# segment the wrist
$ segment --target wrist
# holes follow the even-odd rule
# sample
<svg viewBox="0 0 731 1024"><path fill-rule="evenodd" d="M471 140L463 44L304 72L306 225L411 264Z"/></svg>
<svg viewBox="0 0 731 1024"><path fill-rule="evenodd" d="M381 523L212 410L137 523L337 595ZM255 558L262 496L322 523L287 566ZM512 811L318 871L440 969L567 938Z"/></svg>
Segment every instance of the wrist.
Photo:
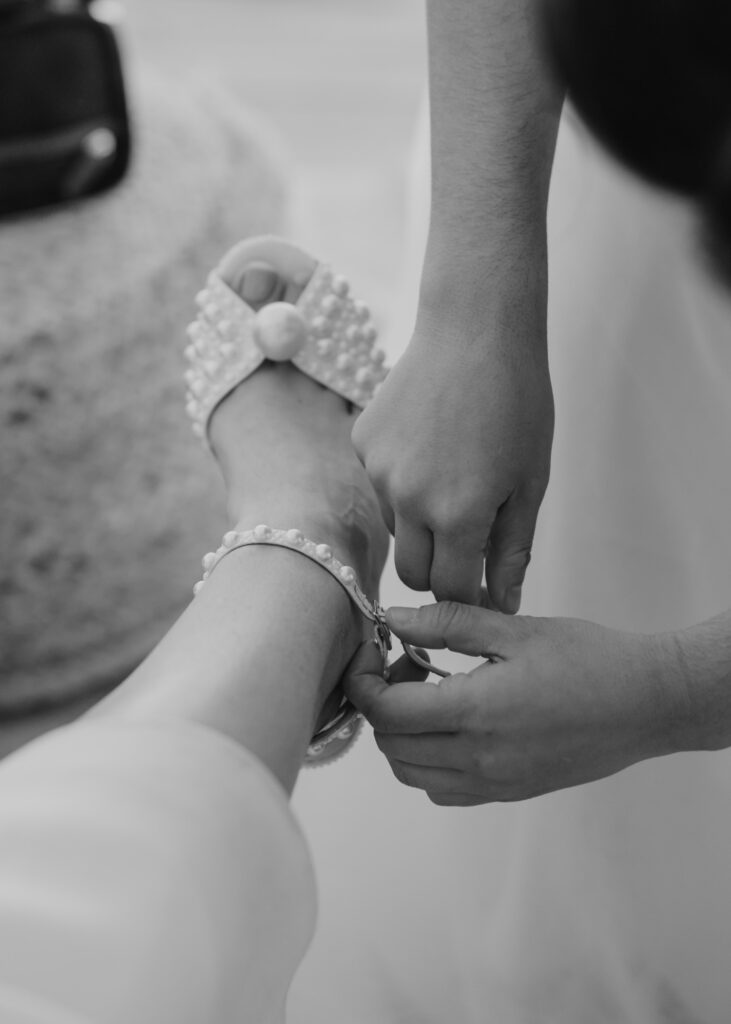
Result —
<svg viewBox="0 0 731 1024"><path fill-rule="evenodd" d="M547 307L547 256L544 230L533 242L513 239L503 244L494 239L479 246L457 246L453 241L430 240L422 269L417 317L418 328L438 327L456 341L471 328L477 328L487 341L492 337L502 345L506 336L517 341L522 339L545 350Z"/></svg>
<svg viewBox="0 0 731 1024"><path fill-rule="evenodd" d="M476 348L488 358L517 354L521 359L532 358L547 365L547 276L545 266L531 260L506 272L502 267L498 269L488 260L479 267L472 267L469 273L455 274L454 265L441 269L433 264L425 268L422 280L413 339L418 346L433 344L463 349Z"/></svg>
<svg viewBox="0 0 731 1024"><path fill-rule="evenodd" d="M697 748L697 735L695 707L688 672L688 666L677 632L638 636L640 647L637 663L639 669L636 685L638 691L644 690L644 728L649 757L661 756Z"/></svg>
<svg viewBox="0 0 731 1024"><path fill-rule="evenodd" d="M707 622L667 634L665 642L670 649L668 660L668 676L675 691L682 693L686 711L680 722L676 750L716 750L731 746L731 640L727 616L720 616Z"/></svg>

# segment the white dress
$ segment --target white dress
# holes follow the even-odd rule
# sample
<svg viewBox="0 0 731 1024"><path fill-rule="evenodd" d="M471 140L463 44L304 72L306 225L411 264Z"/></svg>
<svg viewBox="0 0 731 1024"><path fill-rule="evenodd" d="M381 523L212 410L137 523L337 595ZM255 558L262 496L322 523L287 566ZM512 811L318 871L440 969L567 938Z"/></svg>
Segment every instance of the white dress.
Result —
<svg viewBox="0 0 731 1024"><path fill-rule="evenodd" d="M172 722L153 725L117 724L97 718L55 731L6 759L0 767L0 1022L10 1024L283 1024L287 988L312 932L314 921L314 886L308 853L281 786L251 754L208 728Z"/></svg>
<svg viewBox="0 0 731 1024"><path fill-rule="evenodd" d="M314 854L320 892L318 933L293 986L290 1024L343 1020L354 1024L727 1024L731 1016L731 752L684 754L640 764L606 780L521 804L443 810L393 781L383 758L368 739L332 773L303 780L295 800ZM603 155L568 114L560 132L550 207L550 353L558 412L552 478L541 515L523 611L536 614L574 615L629 629L655 631L690 624L731 606L731 301L704 271L695 242L692 218L682 203L648 189ZM412 277L425 234L426 140L423 131L413 196L422 213L411 242ZM387 604L408 596L391 575L383 590Z"/></svg>

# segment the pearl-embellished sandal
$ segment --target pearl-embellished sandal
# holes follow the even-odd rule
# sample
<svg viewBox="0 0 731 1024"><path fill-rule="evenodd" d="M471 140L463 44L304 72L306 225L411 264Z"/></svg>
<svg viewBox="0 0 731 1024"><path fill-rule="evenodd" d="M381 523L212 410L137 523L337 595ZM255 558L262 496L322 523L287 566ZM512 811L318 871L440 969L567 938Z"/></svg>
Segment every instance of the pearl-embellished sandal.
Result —
<svg viewBox="0 0 731 1024"><path fill-rule="evenodd" d="M277 362L291 361L301 371L360 408L365 407L387 374L384 353L375 346L377 333L366 304L351 297L348 281L323 263L316 264L295 304L283 302L269 303L256 312L227 283L216 269L210 274L205 288L195 297L200 313L188 329L190 343L184 352L191 365L184 376L188 387L186 408L197 436L207 439L209 421L217 405L267 359ZM276 545L301 553L326 569L346 591L355 605L373 625L373 638L385 662L392 643L380 604L370 602L357 583L355 571L335 558L329 546L306 539L298 529L281 530L261 525L245 532L228 531L218 549L203 556L203 577L193 589L196 595L222 558L234 549L254 544ZM305 758L305 765L329 764L343 755L358 736L364 719L343 695L335 715L313 737ZM292 245L273 239L254 239L231 251L240 257L244 247L250 248L252 259L267 259L268 251L292 262L292 268L283 268L284 276L302 260L311 265L312 259ZM402 646L415 664L444 676L449 674L432 666L407 644Z"/></svg>
<svg viewBox="0 0 731 1024"><path fill-rule="evenodd" d="M290 361L301 371L362 409L368 403L387 374L384 352L375 346L377 333L366 304L351 297L348 281L324 263L317 263L297 303L276 302L264 305L257 313L229 286L217 270L211 271L205 288L195 297L200 313L188 329L190 343L184 352L190 364L185 376L188 389L186 407L197 436L206 438L210 416L221 400L268 359L277 362ZM267 244L281 255L283 243L277 239L254 239L248 244L257 258L266 258ZM305 253L287 244L285 252L311 261Z"/></svg>
<svg viewBox="0 0 731 1024"><path fill-rule="evenodd" d="M387 654L391 647L390 632L385 622L383 611L377 602L371 603L358 584L354 569L340 562L334 555L329 545L316 543L308 539L297 529L275 529L266 525L259 525L248 531L230 531L225 534L219 549L206 554L203 559L203 577L194 587L194 595L198 594L223 557L236 549L252 545L266 545L283 547L308 557L324 569L341 585L357 608L373 627L373 639L386 665ZM343 695L333 717L317 730L308 747L304 762L305 766L325 765L338 759L346 753L359 734L363 723L362 716Z"/></svg>

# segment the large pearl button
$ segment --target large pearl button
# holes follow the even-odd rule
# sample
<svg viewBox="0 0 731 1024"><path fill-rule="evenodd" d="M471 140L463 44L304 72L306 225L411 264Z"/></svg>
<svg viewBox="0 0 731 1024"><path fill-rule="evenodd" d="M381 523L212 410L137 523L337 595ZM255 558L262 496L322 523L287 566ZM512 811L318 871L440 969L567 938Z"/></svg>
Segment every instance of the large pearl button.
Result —
<svg viewBox="0 0 731 1024"><path fill-rule="evenodd" d="M256 315L253 334L255 342L264 356L273 361L288 361L294 358L304 345L307 337L307 325L302 315L296 307L289 303L277 302L263 307Z"/></svg>

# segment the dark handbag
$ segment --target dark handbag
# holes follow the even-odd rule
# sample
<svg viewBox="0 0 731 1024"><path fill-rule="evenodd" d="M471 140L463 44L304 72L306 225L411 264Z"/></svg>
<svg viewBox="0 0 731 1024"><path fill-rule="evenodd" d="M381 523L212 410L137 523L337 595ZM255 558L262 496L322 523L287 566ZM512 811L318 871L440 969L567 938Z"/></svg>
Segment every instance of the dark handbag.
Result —
<svg viewBox="0 0 731 1024"><path fill-rule="evenodd" d="M0 0L0 215L6 215L88 195L113 186L125 174L130 158L130 132L119 51L112 26L107 24L103 0L7 0Z"/></svg>

